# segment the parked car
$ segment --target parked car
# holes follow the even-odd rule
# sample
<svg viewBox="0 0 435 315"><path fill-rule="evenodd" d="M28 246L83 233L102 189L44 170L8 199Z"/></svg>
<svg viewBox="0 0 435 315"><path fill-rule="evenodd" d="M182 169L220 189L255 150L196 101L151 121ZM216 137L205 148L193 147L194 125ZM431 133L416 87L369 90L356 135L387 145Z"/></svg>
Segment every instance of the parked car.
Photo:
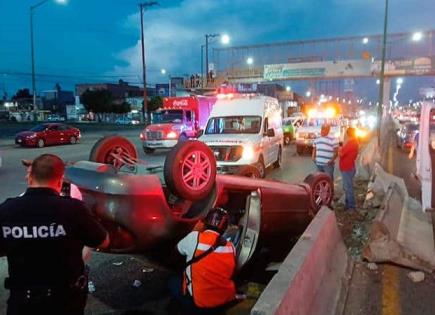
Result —
<svg viewBox="0 0 435 315"><path fill-rule="evenodd" d="M29 130L18 133L15 137L15 144L22 146L30 146L37 147L41 148L47 145L66 144L75 144L80 141L81 135L80 130L77 128L71 127L67 125L59 123L45 123L37 125Z"/></svg>
<svg viewBox="0 0 435 315"><path fill-rule="evenodd" d="M120 117L115 120L115 123L119 125L137 125L141 122L139 120L130 118L131 117Z"/></svg>
<svg viewBox="0 0 435 315"><path fill-rule="evenodd" d="M406 123L397 130L396 137L396 144L398 148L400 148L405 151L410 150L415 138L415 136L419 131L419 124L415 123Z"/></svg>
<svg viewBox="0 0 435 315"><path fill-rule="evenodd" d="M57 114L50 114L52 115L48 115L47 120L48 121L52 122L61 121L65 121L65 117Z"/></svg>
<svg viewBox="0 0 435 315"><path fill-rule="evenodd" d="M109 232L111 243L107 251L114 253L141 253L161 262L169 259L165 250L172 250L176 242L189 233L200 220L206 216L209 209L215 206L223 207L231 214L230 226L225 235L232 240L238 253L238 267L244 266L259 245L272 247L279 240L281 248L291 244L290 238L302 233L322 205L329 205L333 196L333 186L329 177L322 173L309 175L303 183L294 184L230 175L216 174L216 162L213 152L202 142L195 140L187 140L176 145L168 154L163 166L147 167L137 159L137 152L135 146L125 138L117 136L104 137L96 143L90 152L90 161L80 161L66 167L64 194L83 200L94 212Z"/></svg>

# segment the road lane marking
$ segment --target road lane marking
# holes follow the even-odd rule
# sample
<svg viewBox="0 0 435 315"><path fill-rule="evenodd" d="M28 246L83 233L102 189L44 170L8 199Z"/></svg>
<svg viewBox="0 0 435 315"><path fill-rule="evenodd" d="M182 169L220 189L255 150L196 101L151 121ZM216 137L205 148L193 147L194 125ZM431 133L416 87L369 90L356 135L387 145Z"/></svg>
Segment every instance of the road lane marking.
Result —
<svg viewBox="0 0 435 315"><path fill-rule="evenodd" d="M382 315L400 315L401 313L400 305L399 284L399 269L395 266L384 264L384 270L382 280ZM393 149L391 144L388 149L387 158L387 171L391 174L393 174Z"/></svg>

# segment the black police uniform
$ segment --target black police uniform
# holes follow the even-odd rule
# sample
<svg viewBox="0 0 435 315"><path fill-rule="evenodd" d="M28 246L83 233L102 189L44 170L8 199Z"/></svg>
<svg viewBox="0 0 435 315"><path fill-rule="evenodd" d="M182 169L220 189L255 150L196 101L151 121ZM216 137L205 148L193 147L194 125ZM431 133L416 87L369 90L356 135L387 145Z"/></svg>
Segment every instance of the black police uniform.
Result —
<svg viewBox="0 0 435 315"><path fill-rule="evenodd" d="M82 257L83 246L95 247L101 244L106 238L106 232L82 201L67 197L60 197L55 190L48 188L29 188L23 196L6 200L0 207L0 252L8 257L9 277L5 281L5 287L10 290L10 296L8 302L8 315L17 314L58 314L69 315L83 314L87 295L87 280L84 263Z"/></svg>

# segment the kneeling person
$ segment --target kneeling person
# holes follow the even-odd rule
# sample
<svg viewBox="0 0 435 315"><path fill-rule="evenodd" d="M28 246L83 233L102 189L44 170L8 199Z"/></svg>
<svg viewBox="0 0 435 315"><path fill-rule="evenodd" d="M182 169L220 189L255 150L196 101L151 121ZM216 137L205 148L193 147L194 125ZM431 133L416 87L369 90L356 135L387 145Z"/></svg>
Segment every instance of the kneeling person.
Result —
<svg viewBox="0 0 435 315"><path fill-rule="evenodd" d="M236 265L236 254L235 249L232 243L225 240L222 235L228 227L229 216L226 210L219 208L212 208L204 220L204 231L193 231L178 243L177 248L180 254L186 256L186 266L183 276L182 298L185 305L189 307L187 300L194 302L190 305L193 310L212 310L220 307L234 300L236 292L236 286L232 279Z"/></svg>

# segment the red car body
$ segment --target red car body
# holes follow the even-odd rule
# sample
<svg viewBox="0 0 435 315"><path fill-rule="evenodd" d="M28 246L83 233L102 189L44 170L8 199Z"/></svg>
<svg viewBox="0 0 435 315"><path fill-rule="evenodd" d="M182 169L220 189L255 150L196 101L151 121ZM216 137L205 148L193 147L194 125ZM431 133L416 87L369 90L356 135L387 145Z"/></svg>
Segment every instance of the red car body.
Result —
<svg viewBox="0 0 435 315"><path fill-rule="evenodd" d="M15 143L18 145L24 146L43 147L47 145L68 144L66 143L75 144L80 140L81 136L80 130L77 128L71 127L67 125L59 123L47 123L38 125L29 130L18 133L15 137Z"/></svg>

